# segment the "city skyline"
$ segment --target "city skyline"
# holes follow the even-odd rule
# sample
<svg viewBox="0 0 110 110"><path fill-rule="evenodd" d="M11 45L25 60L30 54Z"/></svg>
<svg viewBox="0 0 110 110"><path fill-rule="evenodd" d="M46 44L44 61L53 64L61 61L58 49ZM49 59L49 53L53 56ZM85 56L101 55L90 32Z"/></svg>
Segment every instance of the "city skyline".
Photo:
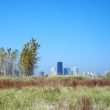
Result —
<svg viewBox="0 0 110 110"><path fill-rule="evenodd" d="M76 0L52 0L54 1L49 0L45 1L46 0L31 0L33 1L27 0L20 1L8 0L1 0L0 3L0 47L8 48L17 49L21 52L23 45L29 40L33 37L37 39L41 47L39 51L40 60L38 64L39 68L38 67L38 72L43 70L47 73L50 73L50 69L54 64L55 66L57 61L61 61L64 62L64 66L71 67L76 66L80 68L80 72L87 71L93 71L102 73L106 70L110 70L110 47L109 43L110 39L110 13L109 15L110 9L110 1L108 0L80 0L74 1Z"/></svg>
<svg viewBox="0 0 110 110"><path fill-rule="evenodd" d="M64 63L60 61L59 61L55 64L57 65L50 68L50 72L44 74L47 75L51 76L55 76L59 75L57 76L62 75L77 75L75 76L79 75L80 76L81 75L82 77L85 73L85 77L86 75L90 75L91 77L91 74L97 76L103 75L101 76L103 76L109 72L110 72L110 70L109 69L105 69L102 73L100 72L86 70L84 71L79 71L79 68L75 66L69 67L65 66L67 65L64 66Z"/></svg>
<svg viewBox="0 0 110 110"><path fill-rule="evenodd" d="M75 66L71 67L63 66L65 64L63 62L59 61L56 63L56 66L51 67L50 71L47 75L45 72L45 75L52 76L66 76L64 75L69 76L67 75L74 76L83 76L87 77L85 76L90 77L102 76L106 76L104 75L108 73L109 71L110 73L110 70L106 70L102 73L97 72L93 71L86 71L88 70L81 72L79 72L79 68Z"/></svg>

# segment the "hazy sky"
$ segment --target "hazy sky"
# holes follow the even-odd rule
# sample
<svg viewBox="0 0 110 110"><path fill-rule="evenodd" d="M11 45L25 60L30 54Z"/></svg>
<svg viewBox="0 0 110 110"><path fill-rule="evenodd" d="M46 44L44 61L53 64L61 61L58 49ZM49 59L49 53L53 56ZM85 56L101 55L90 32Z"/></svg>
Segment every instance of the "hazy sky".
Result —
<svg viewBox="0 0 110 110"><path fill-rule="evenodd" d="M107 69L110 69L110 0L0 0L0 47L4 47L7 48L11 47L13 49L18 49L20 52L24 43L31 39L31 37L35 37L41 45L39 53L40 58L41 56L41 60L39 63L39 71L42 70L48 72L52 66L56 66L56 61L64 61L64 66L71 67L76 66L79 68L80 72L85 71L90 71L103 72Z"/></svg>

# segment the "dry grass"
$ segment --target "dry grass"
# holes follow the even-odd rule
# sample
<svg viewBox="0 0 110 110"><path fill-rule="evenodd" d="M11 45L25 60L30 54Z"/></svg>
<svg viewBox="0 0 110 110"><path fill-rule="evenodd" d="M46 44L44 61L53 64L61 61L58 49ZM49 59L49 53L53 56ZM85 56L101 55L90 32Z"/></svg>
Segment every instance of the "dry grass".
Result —
<svg viewBox="0 0 110 110"><path fill-rule="evenodd" d="M45 87L61 87L59 86L67 87L71 87L76 88L78 86L94 87L98 86L99 87L110 86L110 80L105 79L107 80L77 80L65 78L66 79L61 79L57 78L53 80L54 79L39 78L34 78L36 79L26 80L18 80L2 79L0 81L0 89L5 89L16 88L20 89L24 87L31 87L29 86L33 87L31 86L38 87L42 87L40 88Z"/></svg>
<svg viewBox="0 0 110 110"><path fill-rule="evenodd" d="M82 96L79 98L78 99L76 106L76 110L93 110L93 106L90 98L83 96Z"/></svg>

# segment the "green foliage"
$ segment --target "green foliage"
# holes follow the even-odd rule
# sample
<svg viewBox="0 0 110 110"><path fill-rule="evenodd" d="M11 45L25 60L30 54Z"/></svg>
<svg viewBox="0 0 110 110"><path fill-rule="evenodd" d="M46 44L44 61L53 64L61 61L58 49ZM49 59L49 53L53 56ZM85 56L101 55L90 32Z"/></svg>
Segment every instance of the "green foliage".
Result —
<svg viewBox="0 0 110 110"><path fill-rule="evenodd" d="M106 78L110 78L110 73L109 71L106 75Z"/></svg>
<svg viewBox="0 0 110 110"><path fill-rule="evenodd" d="M38 50L40 46L36 40L32 38L29 43L28 41L24 46L24 47L20 56L19 65L22 75L27 76L33 75L34 74L34 70L37 65L37 63L39 60L38 54Z"/></svg>
<svg viewBox="0 0 110 110"><path fill-rule="evenodd" d="M67 80L65 79L70 80L87 80L91 78L88 78L80 76L71 76L73 75L69 76L70 75L66 76L57 76L47 77L47 79L54 80Z"/></svg>
<svg viewBox="0 0 110 110"><path fill-rule="evenodd" d="M43 99L47 101L48 102L56 102L58 99L59 94L60 96L60 89L56 88L49 88L49 89L42 91L44 92L43 95Z"/></svg>
<svg viewBox="0 0 110 110"><path fill-rule="evenodd" d="M78 87L75 89L69 87L51 88L35 88L32 87L28 88L18 89L0 90L0 109L3 110L49 110L45 107L52 105L50 104L58 104L58 106L62 107L65 103L65 101L67 105L68 103L69 109L65 109L68 110L77 110L79 109L74 109L78 106L82 107L82 104L85 108L86 107L90 105L95 109L93 110L105 110L105 109L109 110L110 106L110 88L108 87L102 87L104 88L98 87L92 88L82 87ZM57 109L55 110L59 110L61 109Z"/></svg>
<svg viewBox="0 0 110 110"><path fill-rule="evenodd" d="M5 59L7 54L6 53L4 48L2 47L0 50L0 72L3 73L3 68Z"/></svg>

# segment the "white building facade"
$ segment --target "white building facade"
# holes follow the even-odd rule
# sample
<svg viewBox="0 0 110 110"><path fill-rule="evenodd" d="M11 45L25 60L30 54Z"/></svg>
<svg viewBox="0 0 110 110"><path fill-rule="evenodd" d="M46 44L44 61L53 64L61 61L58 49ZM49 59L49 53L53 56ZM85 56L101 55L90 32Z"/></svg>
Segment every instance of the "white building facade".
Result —
<svg viewBox="0 0 110 110"><path fill-rule="evenodd" d="M56 76L57 75L57 71L55 67L52 67L51 70L51 76Z"/></svg>
<svg viewBox="0 0 110 110"><path fill-rule="evenodd" d="M70 70L72 70L72 74L74 75L78 75L78 67L74 67Z"/></svg>

